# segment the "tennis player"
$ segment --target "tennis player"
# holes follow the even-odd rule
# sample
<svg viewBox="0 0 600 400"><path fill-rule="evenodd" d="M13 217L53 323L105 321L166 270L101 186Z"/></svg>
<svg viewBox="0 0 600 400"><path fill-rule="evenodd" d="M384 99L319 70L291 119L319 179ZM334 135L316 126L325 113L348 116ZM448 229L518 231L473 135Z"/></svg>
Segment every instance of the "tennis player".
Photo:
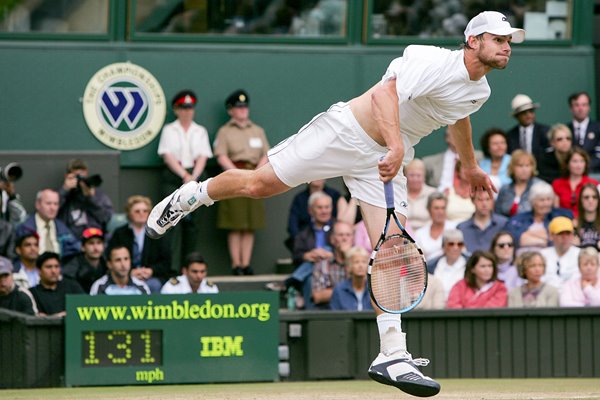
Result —
<svg viewBox="0 0 600 400"><path fill-rule="evenodd" d="M353 197L358 199L371 242L376 243L386 218L386 206L381 183L394 180L396 210L402 223L406 223L407 203L406 182L401 166L413 160L415 144L434 130L446 125L453 138L472 192L485 189L491 196L496 189L488 176L479 167L475 159L469 115L480 109L492 92L484 75L495 69L504 69L509 61L512 44L524 41L525 31L512 27L503 14L491 10L476 15L468 24L464 33L465 42L460 50L453 51L432 46L408 45L402 56L393 60L380 81L364 93L348 102L337 103L315 117L295 134L268 151L269 162L257 170L231 169L200 183L188 182L154 207L148 220L146 230L150 238L160 237L186 215L202 205L210 207L215 201L237 197L265 198L282 193L305 182L341 176ZM395 386L409 394L425 397L437 394L441 388L437 382L421 373L417 367L429 364L427 359L414 359L407 350L405 334L401 330L400 315L391 315L376 308L378 329L380 334L380 353L369 367L369 375L379 382Z"/></svg>

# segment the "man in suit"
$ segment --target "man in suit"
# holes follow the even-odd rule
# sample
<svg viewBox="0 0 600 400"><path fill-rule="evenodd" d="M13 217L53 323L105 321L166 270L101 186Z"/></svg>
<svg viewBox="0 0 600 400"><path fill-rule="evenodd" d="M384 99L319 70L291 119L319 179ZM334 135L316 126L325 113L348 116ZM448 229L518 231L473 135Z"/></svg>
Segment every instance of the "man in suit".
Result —
<svg viewBox="0 0 600 400"><path fill-rule="evenodd" d="M539 103L534 103L529 96L522 94L517 94L511 102L512 116L518 121L517 125L507 132L508 144L508 154L512 153L515 149L522 149L532 154L538 163L546 153L546 149L550 146L547 134L549 127L545 125L536 122L535 109L539 108Z"/></svg>
<svg viewBox="0 0 600 400"><path fill-rule="evenodd" d="M600 172L600 122L596 121L592 121L589 117L591 102L590 95L586 92L578 92L569 96L569 104L573 119L567 125L572 132L573 136L573 145L583 148L590 155L590 170L596 173Z"/></svg>
<svg viewBox="0 0 600 400"><path fill-rule="evenodd" d="M426 167L426 184L438 189L438 191L442 192L453 185L456 161L458 158L458 154L451 135L445 130L445 140L447 144L447 149L443 152L437 153L429 156L423 157L423 161ZM480 162L483 157L483 153L477 149L475 152L475 157L478 163Z"/></svg>

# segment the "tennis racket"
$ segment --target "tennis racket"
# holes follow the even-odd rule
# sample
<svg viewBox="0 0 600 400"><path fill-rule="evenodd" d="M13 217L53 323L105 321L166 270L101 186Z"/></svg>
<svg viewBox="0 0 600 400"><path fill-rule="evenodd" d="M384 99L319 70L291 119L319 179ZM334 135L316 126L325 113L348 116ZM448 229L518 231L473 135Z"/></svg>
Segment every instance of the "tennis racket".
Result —
<svg viewBox="0 0 600 400"><path fill-rule="evenodd" d="M422 251L416 244L399 221L395 212L393 184L390 180L384 186L387 211L387 217L383 231L370 257L368 269L368 284L371 297L375 304L382 310L388 313L399 314L406 312L417 306L424 296L427 286L427 267ZM401 233L387 234L392 220L400 229Z"/></svg>

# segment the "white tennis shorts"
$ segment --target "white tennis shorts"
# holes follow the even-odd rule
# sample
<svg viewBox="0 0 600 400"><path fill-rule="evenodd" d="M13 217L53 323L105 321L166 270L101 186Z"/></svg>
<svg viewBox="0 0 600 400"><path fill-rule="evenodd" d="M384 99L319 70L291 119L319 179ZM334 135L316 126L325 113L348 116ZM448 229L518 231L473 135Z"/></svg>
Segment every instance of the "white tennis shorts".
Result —
<svg viewBox="0 0 600 400"><path fill-rule="evenodd" d="M279 143L268 152L269 161L279 179L288 186L295 187L314 180L332 178L341 176L353 197L366 203L379 207L386 208L383 184L379 177L378 160L387 153L387 148L378 144L364 131L356 120L347 103L340 102L331 106L328 111L317 115L296 134ZM394 179L395 207L400 214L407 215L406 179L401 169Z"/></svg>

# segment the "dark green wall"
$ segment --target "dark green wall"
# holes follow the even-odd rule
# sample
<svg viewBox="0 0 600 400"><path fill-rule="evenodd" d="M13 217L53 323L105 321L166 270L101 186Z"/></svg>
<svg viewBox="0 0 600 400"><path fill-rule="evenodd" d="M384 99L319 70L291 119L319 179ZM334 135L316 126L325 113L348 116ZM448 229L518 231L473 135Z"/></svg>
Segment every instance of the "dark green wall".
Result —
<svg viewBox="0 0 600 400"><path fill-rule="evenodd" d="M315 114L337 101L350 99L377 82L391 59L401 55L403 48L394 46L378 47L271 46L156 44L119 45L93 44L8 42L0 44L0 69L2 73L0 108L3 117L2 140L5 150L106 150L105 146L95 139L88 130L82 115L81 97L88 81L97 70L111 63L129 61L148 69L160 81L168 100L178 90L188 87L194 89L200 97L196 121L206 126L212 137L226 118L222 102L228 93L241 87L249 91L252 103L252 118L266 129L272 145L293 133ZM512 59L506 71L494 71L488 75L493 94L482 110L473 117L475 137L490 126L509 128L513 123L510 113L510 101L515 94L524 92L543 105L538 113L539 120L550 124L568 119L567 95L576 90L586 90L594 94L594 54L591 47L528 47L515 45ZM121 167L143 167L160 165L160 160L156 155L157 139L144 149L124 153L121 158ZM421 156L441 149L439 141L429 138L416 152Z"/></svg>
<svg viewBox="0 0 600 400"><path fill-rule="evenodd" d="M0 109L2 150L41 151L40 157L51 157L43 151L87 151L110 150L92 136L83 118L81 98L89 79L101 68L111 63L130 61L147 69L159 80L169 102L175 92L183 88L195 89L199 97L196 120L207 127L212 138L226 117L222 101L231 91L243 87L250 92L252 119L264 127L272 145L294 133L314 115L338 100L349 100L378 81L391 60L401 55L403 46L321 46L275 45L107 43L0 41ZM491 98L472 119L476 146L480 135L491 126L509 129L514 123L510 111L510 100L518 93L525 93L541 104L537 119L548 124L565 121L570 117L566 99L573 91L588 90L595 100L594 49L586 46L543 47L523 44L514 46L512 59L506 71L494 71L487 76L493 91ZM120 153L119 195L114 200L116 209L121 210L125 200L130 194L145 194L157 201L161 161L156 154L158 138L143 149ZM287 212L293 193L268 200L268 228L258 232L254 260L255 269L263 273L274 272L275 259L290 256L283 245ZM214 274L228 272L228 259L224 232L214 233L215 206L206 215L199 246L206 254ZM417 155L421 156L442 150L444 143L439 133L427 137L417 148ZM50 181L43 171L35 171L39 186L59 186L61 182ZM33 204L33 199L24 199L27 205Z"/></svg>

